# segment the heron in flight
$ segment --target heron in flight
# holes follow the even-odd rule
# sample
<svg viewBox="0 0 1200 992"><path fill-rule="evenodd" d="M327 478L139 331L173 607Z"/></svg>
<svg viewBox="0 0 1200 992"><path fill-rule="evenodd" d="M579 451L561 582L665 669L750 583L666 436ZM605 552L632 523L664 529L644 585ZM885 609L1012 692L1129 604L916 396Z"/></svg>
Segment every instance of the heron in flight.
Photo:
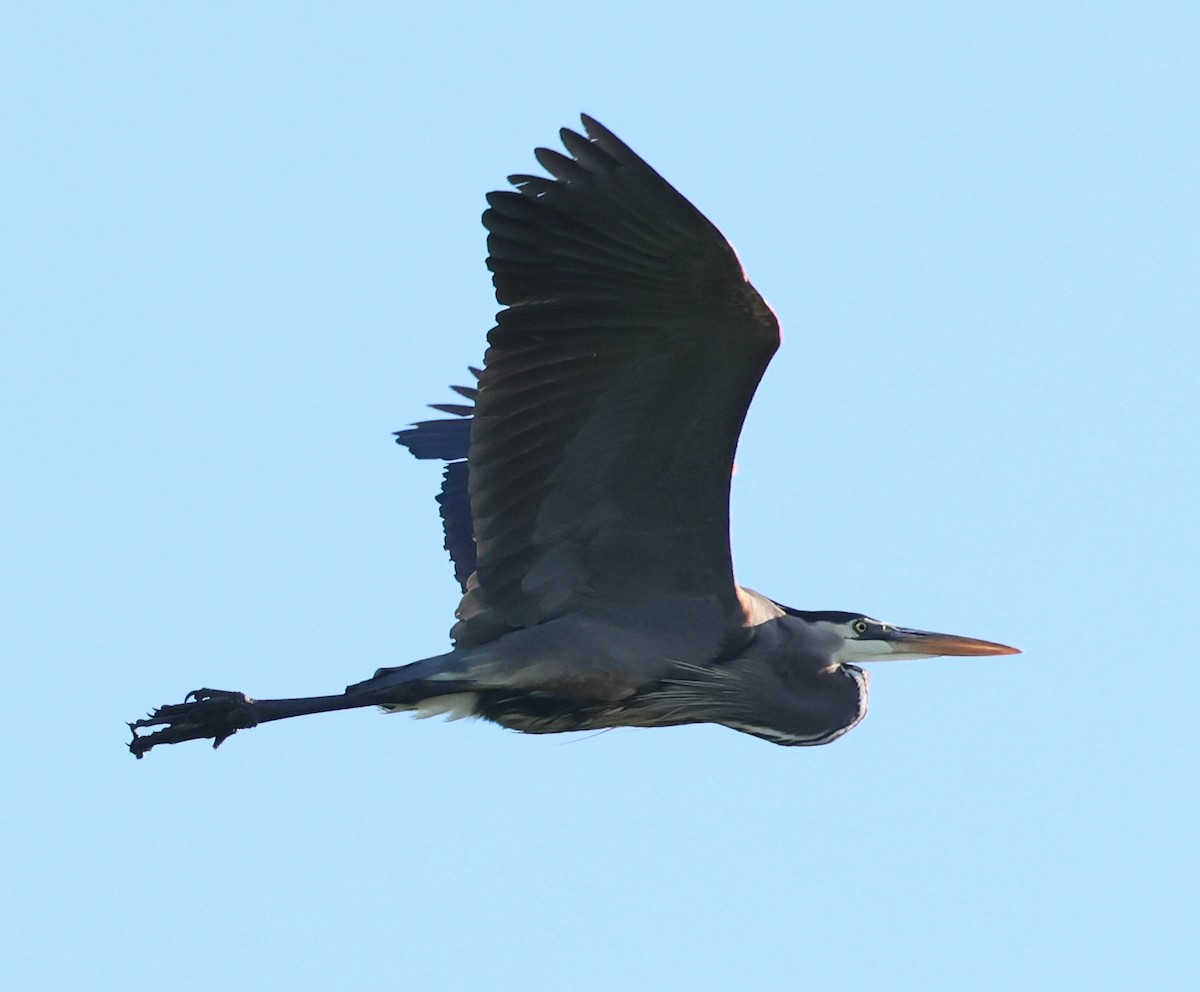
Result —
<svg viewBox="0 0 1200 992"><path fill-rule="evenodd" d="M448 549L462 590L449 652L378 672L337 695L255 700L241 693L202 688L132 724L131 750L139 758L158 744L212 738L215 747L238 730L296 716L359 707L483 718L526 734L713 722L782 745L825 745L855 726L866 713L868 677L861 662L949 655L1011 655L1016 649L992 642L895 626L858 613L794 610L735 582L729 543L729 493L736 445L749 402L780 340L776 317L745 276L734 251L712 223L608 129L584 115L584 134L561 130L565 154L541 147L534 154L548 176L512 175L513 191L491 193L483 220L499 312L475 386L456 387L464 403L434 406L448 416L419 423L397 437L415 456L447 462L439 501Z"/></svg>

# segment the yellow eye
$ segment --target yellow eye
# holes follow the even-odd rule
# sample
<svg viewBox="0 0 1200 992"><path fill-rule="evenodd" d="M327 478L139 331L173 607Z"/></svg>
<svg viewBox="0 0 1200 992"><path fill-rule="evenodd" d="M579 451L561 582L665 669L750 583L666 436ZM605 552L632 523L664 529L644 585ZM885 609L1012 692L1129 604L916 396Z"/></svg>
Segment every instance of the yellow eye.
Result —
<svg viewBox="0 0 1200 992"><path fill-rule="evenodd" d="M866 633L868 629L868 625L866 621L862 619L859 619L852 624L852 628L854 632L860 635Z"/></svg>

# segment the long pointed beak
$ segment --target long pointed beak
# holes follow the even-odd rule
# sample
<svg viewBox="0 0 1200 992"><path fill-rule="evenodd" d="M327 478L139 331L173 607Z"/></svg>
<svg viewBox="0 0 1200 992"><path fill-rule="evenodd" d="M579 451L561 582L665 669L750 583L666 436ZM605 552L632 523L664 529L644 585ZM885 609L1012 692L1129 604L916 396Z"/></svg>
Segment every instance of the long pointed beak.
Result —
<svg viewBox="0 0 1200 992"><path fill-rule="evenodd" d="M963 636L896 627L888 639L895 655L913 657L1006 655L1022 653L1019 649L998 643Z"/></svg>

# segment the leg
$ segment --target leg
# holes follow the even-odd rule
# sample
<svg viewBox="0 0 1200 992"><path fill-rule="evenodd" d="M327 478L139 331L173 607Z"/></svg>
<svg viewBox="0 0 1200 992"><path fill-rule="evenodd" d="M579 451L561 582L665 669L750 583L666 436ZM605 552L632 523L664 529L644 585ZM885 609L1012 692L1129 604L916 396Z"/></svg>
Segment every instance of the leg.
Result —
<svg viewBox="0 0 1200 992"><path fill-rule="evenodd" d="M378 705L381 701L376 694L361 693L273 700L254 700L242 693L222 690L201 689L188 693L183 703L166 705L158 708L148 717L128 724L133 734L129 749L138 758L157 745L212 738L214 749L239 730L248 729L261 723L314 713ZM142 736L137 731L151 727L162 727Z"/></svg>
<svg viewBox="0 0 1200 992"><path fill-rule="evenodd" d="M242 693L222 690L201 689L188 693L183 703L161 706L148 717L127 724L134 735L128 749L139 759L156 745L211 738L214 748L238 731L263 723L311 714L374 706L409 707L427 697L444 695L474 688L472 683L454 680L436 681L415 680L382 687L372 686L369 681L350 688L338 695L277 699L255 700ZM161 728L142 735L137 731L152 727Z"/></svg>

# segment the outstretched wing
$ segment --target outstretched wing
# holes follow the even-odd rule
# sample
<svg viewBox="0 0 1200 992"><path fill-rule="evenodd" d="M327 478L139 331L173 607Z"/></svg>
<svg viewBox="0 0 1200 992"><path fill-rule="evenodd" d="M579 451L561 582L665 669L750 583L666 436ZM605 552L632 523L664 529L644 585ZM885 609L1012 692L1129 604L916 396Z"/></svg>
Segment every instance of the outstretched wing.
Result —
<svg viewBox="0 0 1200 992"><path fill-rule="evenodd" d="M779 341L776 318L747 280L731 247L707 219L613 134L585 115L586 138L565 128L560 134L570 157L542 148L534 154L551 177L510 176L517 191L492 193L484 217L497 301L504 306L491 333L472 422L469 454L470 488L477 566L459 610L458 644L484 642L506 629L532 626L573 611L609 616L622 610L668 609L710 618L721 629L741 617L728 543L728 495L735 448L749 401Z"/></svg>

